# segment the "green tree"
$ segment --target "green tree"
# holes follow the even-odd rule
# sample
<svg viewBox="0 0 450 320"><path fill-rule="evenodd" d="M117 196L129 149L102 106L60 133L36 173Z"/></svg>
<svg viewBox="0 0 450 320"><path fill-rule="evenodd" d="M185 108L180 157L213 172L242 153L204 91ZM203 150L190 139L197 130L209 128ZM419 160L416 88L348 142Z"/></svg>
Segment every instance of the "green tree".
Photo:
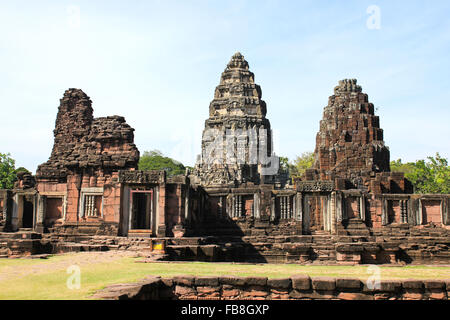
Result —
<svg viewBox="0 0 450 320"><path fill-rule="evenodd" d="M9 153L6 154L0 153L0 189L10 189L14 187L14 181L16 180L15 161L15 160L11 158Z"/></svg>
<svg viewBox="0 0 450 320"><path fill-rule="evenodd" d="M437 152L435 157L427 157L427 160L418 160L415 162L402 163L400 159L391 162L391 171L397 171L404 172L407 179L410 180L414 187L416 193L450 193L450 167L447 159L443 158Z"/></svg>
<svg viewBox="0 0 450 320"><path fill-rule="evenodd" d="M290 169L291 177L296 178L296 177L300 177L305 173L306 169L308 169L312 167L314 163L314 153L312 152L304 152L300 155L302 156L297 156L296 158L290 166Z"/></svg>
<svg viewBox="0 0 450 320"><path fill-rule="evenodd" d="M287 157L279 157L280 161L280 170L283 172L288 172L290 171L290 167L289 160Z"/></svg>
<svg viewBox="0 0 450 320"><path fill-rule="evenodd" d="M181 163L168 157L166 157L158 150L153 150L151 151L145 151L140 158L138 166L140 170L165 170L169 176L180 174L185 174L185 166Z"/></svg>
<svg viewBox="0 0 450 320"><path fill-rule="evenodd" d="M18 167L20 168L15 169L16 174L20 172L24 172L31 173L29 170L23 167Z"/></svg>
<svg viewBox="0 0 450 320"><path fill-rule="evenodd" d="M396 160L392 161L391 160L390 165L391 171L396 172L401 172L405 173L405 176L412 174L416 169L416 163L414 162L410 162L404 163L403 164L401 159Z"/></svg>

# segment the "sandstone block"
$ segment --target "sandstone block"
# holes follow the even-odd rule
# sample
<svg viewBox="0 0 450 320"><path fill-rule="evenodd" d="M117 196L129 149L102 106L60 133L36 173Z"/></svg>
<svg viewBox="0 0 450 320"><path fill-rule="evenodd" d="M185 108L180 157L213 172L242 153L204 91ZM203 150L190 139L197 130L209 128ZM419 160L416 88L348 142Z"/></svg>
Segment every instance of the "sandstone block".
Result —
<svg viewBox="0 0 450 320"><path fill-rule="evenodd" d="M309 290L311 287L311 278L307 275L296 275L292 277L291 276L292 286L293 288L297 290Z"/></svg>
<svg viewBox="0 0 450 320"><path fill-rule="evenodd" d="M196 277L194 283L195 281L195 285L200 286L212 286L210 287L218 286L219 284L219 279L216 277Z"/></svg>
<svg viewBox="0 0 450 320"><path fill-rule="evenodd" d="M335 278L325 277L315 277L311 279L312 287L315 290L327 291L331 291L335 289L336 287L336 280Z"/></svg>
<svg viewBox="0 0 450 320"><path fill-rule="evenodd" d="M291 286L291 279L287 278L281 278L277 279L268 279L267 282L267 286L271 288L282 289L289 289Z"/></svg>
<svg viewBox="0 0 450 320"><path fill-rule="evenodd" d="M352 279L350 278L346 279L340 278L336 280L336 288L341 289L360 289L362 285L362 283L360 279Z"/></svg>

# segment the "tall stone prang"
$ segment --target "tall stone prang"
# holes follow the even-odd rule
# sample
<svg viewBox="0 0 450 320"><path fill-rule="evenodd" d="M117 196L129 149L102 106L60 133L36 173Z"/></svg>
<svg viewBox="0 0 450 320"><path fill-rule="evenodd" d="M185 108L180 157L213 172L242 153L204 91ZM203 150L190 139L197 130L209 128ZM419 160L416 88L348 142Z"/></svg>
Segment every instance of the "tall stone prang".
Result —
<svg viewBox="0 0 450 320"><path fill-rule="evenodd" d="M368 189L370 179L375 177L378 173L390 173L390 153L383 140L383 131L380 127L379 117L374 114L374 105L368 101L368 95L362 92L362 88L357 83L357 79L343 79L334 89L334 95L329 97L328 105L324 109L323 118L320 122L320 129L316 137L315 160L314 168L318 171L320 180L339 180L342 188L351 189Z"/></svg>
<svg viewBox="0 0 450 320"><path fill-rule="evenodd" d="M139 151L133 142L134 138L133 129L126 123L124 118L120 116L113 116L94 118L91 99L81 89L70 89L65 91L64 95L60 102L54 130L54 143L51 155L48 161L38 167L36 175L39 178L64 178L71 172L90 169L99 170L111 170L137 168L139 157Z"/></svg>
<svg viewBox="0 0 450 320"><path fill-rule="evenodd" d="M209 117L205 122L205 127L202 138L202 151L194 170L194 175L200 178L202 184L209 186L237 185L250 182L255 184L270 182L278 172L279 162L278 157L272 155L272 134L269 120L266 117L266 104L261 98L262 93L259 85L254 83L254 75L249 69L249 65L242 54L237 51L232 57L221 77L220 84L216 87L214 97L209 108Z"/></svg>

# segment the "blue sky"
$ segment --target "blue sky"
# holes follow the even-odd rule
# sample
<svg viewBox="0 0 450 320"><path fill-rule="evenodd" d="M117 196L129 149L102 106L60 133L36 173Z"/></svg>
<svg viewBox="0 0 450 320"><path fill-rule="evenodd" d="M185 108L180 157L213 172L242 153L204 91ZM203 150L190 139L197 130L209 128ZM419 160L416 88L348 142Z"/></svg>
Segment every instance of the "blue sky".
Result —
<svg viewBox="0 0 450 320"><path fill-rule="evenodd" d="M9 152L16 161L16 166L24 166L33 171L50 156L53 140L53 132L59 100L67 88L80 88L92 98L95 117L121 114L135 130L135 142L141 152L156 149L188 165L193 165L201 144L201 134L215 88L230 57L238 50L244 55L261 87L274 133L275 152L279 155L293 158L305 151L313 151L323 109L339 79L356 78L377 109L386 144L391 149L391 158L412 161L440 152L442 156L450 158L450 58L450 1L392 1L246 1L240 0L206 1L0 1L0 95L2 99L0 125L0 152ZM374 15L366 10L374 4L380 9L379 29L368 28L367 22Z"/></svg>

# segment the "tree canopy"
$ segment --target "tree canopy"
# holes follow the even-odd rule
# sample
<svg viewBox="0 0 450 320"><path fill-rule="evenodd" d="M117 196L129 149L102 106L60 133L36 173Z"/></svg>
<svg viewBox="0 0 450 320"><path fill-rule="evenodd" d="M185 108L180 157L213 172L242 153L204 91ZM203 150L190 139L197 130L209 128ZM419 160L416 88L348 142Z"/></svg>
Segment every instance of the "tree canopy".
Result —
<svg viewBox="0 0 450 320"><path fill-rule="evenodd" d="M405 177L413 183L415 193L450 193L450 167L447 159L441 157L437 152L435 157L427 157L427 160L418 160L415 162L402 163L401 159L394 161L390 161L391 171L405 172Z"/></svg>
<svg viewBox="0 0 450 320"><path fill-rule="evenodd" d="M138 166L139 170L165 170L169 176L180 174L184 174L186 167L181 163L175 160L165 156L158 150L152 150L150 151L145 151L141 157L140 157Z"/></svg>
<svg viewBox="0 0 450 320"><path fill-rule="evenodd" d="M10 189L14 187L14 182L16 179L15 160L11 158L9 153L6 154L0 153L0 189Z"/></svg>
<svg viewBox="0 0 450 320"><path fill-rule="evenodd" d="M306 170L311 168L313 166L314 162L314 153L312 152L304 152L300 155L302 156L297 156L293 162L289 164L290 176L293 178L301 177L305 172Z"/></svg>

